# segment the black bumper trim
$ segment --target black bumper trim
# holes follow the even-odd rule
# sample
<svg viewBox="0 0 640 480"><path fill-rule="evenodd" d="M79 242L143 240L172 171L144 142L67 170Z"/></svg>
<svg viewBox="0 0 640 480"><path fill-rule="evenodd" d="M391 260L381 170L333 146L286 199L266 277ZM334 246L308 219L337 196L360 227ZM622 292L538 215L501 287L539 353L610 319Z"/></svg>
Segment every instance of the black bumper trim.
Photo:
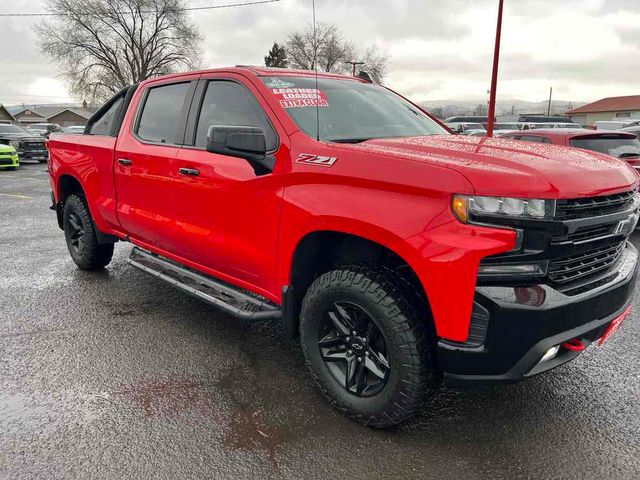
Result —
<svg viewBox="0 0 640 480"><path fill-rule="evenodd" d="M531 349L506 373L499 375L473 375L455 374L444 372L444 382L446 386L453 387L476 385L499 384L512 383L552 369L576 358L580 352L567 352L562 355L542 364L536 364L547 350L554 346L575 338L580 338L591 333L596 337L585 343L589 344L600 336L611 321L624 312L631 302L629 302L617 311L603 319L596 319L584 325L541 340Z"/></svg>

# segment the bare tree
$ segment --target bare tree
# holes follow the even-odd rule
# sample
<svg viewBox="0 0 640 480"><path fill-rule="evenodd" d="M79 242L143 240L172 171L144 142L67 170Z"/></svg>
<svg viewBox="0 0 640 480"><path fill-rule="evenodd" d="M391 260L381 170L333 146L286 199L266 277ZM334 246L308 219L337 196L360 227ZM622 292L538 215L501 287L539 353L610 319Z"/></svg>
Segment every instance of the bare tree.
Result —
<svg viewBox="0 0 640 480"><path fill-rule="evenodd" d="M313 25L308 24L304 30L291 33L286 42L285 47L290 66L294 68L313 70L317 67L320 71L340 73L350 73L350 66L345 62L360 59L366 63L363 69L367 71L376 82L380 83L386 71L388 56L380 53L376 47L372 46L363 53L359 53L353 43L345 38L335 25L322 23L317 23L315 35Z"/></svg>
<svg viewBox="0 0 640 480"><path fill-rule="evenodd" d="M366 71L371 77L374 82L381 83L387 71L387 65L389 57L387 54L380 52L376 45L371 45L365 52L361 58L364 63L362 70Z"/></svg>
<svg viewBox="0 0 640 480"><path fill-rule="evenodd" d="M53 21L44 21L35 27L41 50L58 64L62 76L68 81L71 95L92 100L103 100L126 86L155 76L198 67L200 63L200 43L203 39L194 24L190 22L185 11L186 0L47 0L46 7L49 12L56 14Z"/></svg>

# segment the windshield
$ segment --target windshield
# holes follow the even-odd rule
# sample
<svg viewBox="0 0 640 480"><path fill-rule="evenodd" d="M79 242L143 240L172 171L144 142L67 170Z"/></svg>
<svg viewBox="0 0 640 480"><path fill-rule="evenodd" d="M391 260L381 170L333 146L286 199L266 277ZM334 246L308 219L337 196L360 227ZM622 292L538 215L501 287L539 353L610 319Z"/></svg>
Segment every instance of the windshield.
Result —
<svg viewBox="0 0 640 480"><path fill-rule="evenodd" d="M572 146L608 154L617 158L631 156L640 156L640 141L635 138L624 137L613 135L607 136L599 136L581 137L573 138L570 142Z"/></svg>
<svg viewBox="0 0 640 480"><path fill-rule="evenodd" d="M284 77L261 77L262 80L298 126L308 135L315 138L317 134L317 124L320 130L319 138L325 141L356 142L374 138L382 138L447 134L448 132L418 108L399 96L380 86L353 81L319 78L316 90L316 79L311 77Z"/></svg>
<svg viewBox="0 0 640 480"><path fill-rule="evenodd" d="M0 125L0 134L12 134L29 135L31 134L21 127L14 125Z"/></svg>
<svg viewBox="0 0 640 480"><path fill-rule="evenodd" d="M473 129L480 130L485 130L484 126L482 124L478 123L464 123L463 125L465 130L475 130Z"/></svg>

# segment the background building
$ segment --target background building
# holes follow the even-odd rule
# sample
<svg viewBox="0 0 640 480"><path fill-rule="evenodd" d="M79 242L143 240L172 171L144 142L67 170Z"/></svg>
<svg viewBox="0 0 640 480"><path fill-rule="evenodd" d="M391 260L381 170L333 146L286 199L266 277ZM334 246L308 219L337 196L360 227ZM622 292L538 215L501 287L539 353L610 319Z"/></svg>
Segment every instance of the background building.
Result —
<svg viewBox="0 0 640 480"><path fill-rule="evenodd" d="M625 120L640 119L640 95L632 96L608 97L566 112L573 122L583 125L591 126L597 121Z"/></svg>
<svg viewBox="0 0 640 480"><path fill-rule="evenodd" d="M15 119L11 113L1 104L0 105L0 124L14 123Z"/></svg>
<svg viewBox="0 0 640 480"><path fill-rule="evenodd" d="M13 116L16 122L24 126L36 123L56 123L62 127L73 126L84 126L95 110L88 108L80 108L64 106L32 106L34 107L21 108L13 112Z"/></svg>

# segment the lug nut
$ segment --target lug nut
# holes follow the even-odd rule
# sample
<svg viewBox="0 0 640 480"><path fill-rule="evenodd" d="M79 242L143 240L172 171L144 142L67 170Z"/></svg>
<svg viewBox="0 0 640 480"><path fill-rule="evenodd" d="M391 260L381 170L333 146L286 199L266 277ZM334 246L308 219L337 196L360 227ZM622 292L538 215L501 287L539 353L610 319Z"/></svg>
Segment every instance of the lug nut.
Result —
<svg viewBox="0 0 640 480"><path fill-rule="evenodd" d="M369 356L370 355L368 351L364 353L366 354L364 355Z"/></svg>
<svg viewBox="0 0 640 480"><path fill-rule="evenodd" d="M352 356L353 352L352 350L348 350L348 352L347 352L350 356L351 354Z"/></svg>
<svg viewBox="0 0 640 480"><path fill-rule="evenodd" d="M346 338L347 343L348 342L352 339L348 336Z"/></svg>
<svg viewBox="0 0 640 480"><path fill-rule="evenodd" d="M361 362L362 360L361 356L360 358L359 356L357 359L358 362Z"/></svg>
<svg viewBox="0 0 640 480"><path fill-rule="evenodd" d="M352 331L352 335L355 336L357 335L357 333L354 329L354 331Z"/></svg>

